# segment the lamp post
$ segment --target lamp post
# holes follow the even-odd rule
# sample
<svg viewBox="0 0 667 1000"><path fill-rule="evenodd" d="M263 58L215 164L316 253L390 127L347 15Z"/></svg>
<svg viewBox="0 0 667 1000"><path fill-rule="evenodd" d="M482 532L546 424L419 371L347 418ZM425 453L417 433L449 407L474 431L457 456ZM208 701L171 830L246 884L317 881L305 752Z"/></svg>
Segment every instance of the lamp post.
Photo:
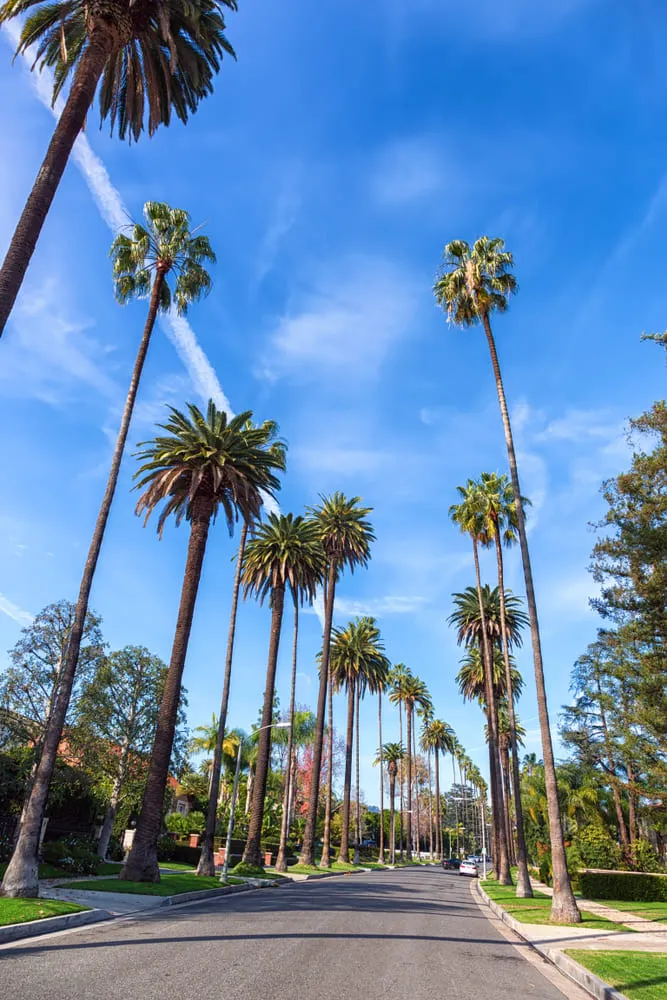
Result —
<svg viewBox="0 0 667 1000"><path fill-rule="evenodd" d="M224 863L220 880L223 884L227 882L231 844L234 826L236 804L240 774L240 768L243 739L240 739L237 753L234 782L233 787L229 821L228 824ZM279 722L258 729L254 731L253 735L266 729L281 728L290 728L291 722Z"/></svg>

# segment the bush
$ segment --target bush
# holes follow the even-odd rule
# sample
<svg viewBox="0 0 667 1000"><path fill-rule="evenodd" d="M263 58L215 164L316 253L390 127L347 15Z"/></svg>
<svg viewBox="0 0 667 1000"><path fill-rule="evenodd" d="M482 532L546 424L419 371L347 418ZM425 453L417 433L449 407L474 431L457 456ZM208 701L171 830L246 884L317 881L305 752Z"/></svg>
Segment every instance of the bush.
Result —
<svg viewBox="0 0 667 1000"><path fill-rule="evenodd" d="M120 840L115 837L111 837L107 850L107 859L114 862L121 862L124 857L124 851Z"/></svg>
<svg viewBox="0 0 667 1000"><path fill-rule="evenodd" d="M96 874L100 859L95 851L93 843L89 838L70 837L62 840L44 842L42 849L42 857L44 861L72 874Z"/></svg>
<svg viewBox="0 0 667 1000"><path fill-rule="evenodd" d="M587 867L605 869L617 869L621 862L621 851L619 846L602 827L590 826L580 832L575 839L575 845L579 852L582 860Z"/></svg>
<svg viewBox="0 0 667 1000"><path fill-rule="evenodd" d="M198 864L201 853L201 848L197 847L191 847L188 845L175 843L171 841L172 851L170 860L184 864L191 864L194 868Z"/></svg>
<svg viewBox="0 0 667 1000"><path fill-rule="evenodd" d="M551 854L544 854L540 860L539 867L539 880L548 886L551 884L553 874L552 869Z"/></svg>
<svg viewBox="0 0 667 1000"><path fill-rule="evenodd" d="M244 877L262 877L266 874L263 868L254 866L244 862L239 862L232 870L232 874Z"/></svg>
<svg viewBox="0 0 667 1000"><path fill-rule="evenodd" d="M616 872L606 873L582 872L580 878L582 895L587 899L612 900L622 900L638 902L667 901L667 877L653 874L637 874L629 872Z"/></svg>
<svg viewBox="0 0 667 1000"><path fill-rule="evenodd" d="M185 817L188 824L188 833L194 833L199 834L203 833L205 827L206 819L203 812L193 811Z"/></svg>
<svg viewBox="0 0 667 1000"><path fill-rule="evenodd" d="M172 838L164 834L163 836L159 837L157 843L157 857L159 862L174 861L174 850L176 849L177 845Z"/></svg>
<svg viewBox="0 0 667 1000"><path fill-rule="evenodd" d="M651 873L656 873L663 870L658 854L650 843L646 840L638 839L630 846L630 862L633 869L640 872Z"/></svg>
<svg viewBox="0 0 667 1000"><path fill-rule="evenodd" d="M567 869L573 889L578 892L580 885L580 870L586 867L584 863L577 845L571 845L566 848L566 857Z"/></svg>
<svg viewBox="0 0 667 1000"><path fill-rule="evenodd" d="M175 813L171 813L165 817L165 826L168 832L179 834L181 836L187 836L190 831L190 825L187 817L177 812Z"/></svg>
<svg viewBox="0 0 667 1000"><path fill-rule="evenodd" d="M0 863L8 862L10 860L12 852L12 838L7 834L0 834Z"/></svg>

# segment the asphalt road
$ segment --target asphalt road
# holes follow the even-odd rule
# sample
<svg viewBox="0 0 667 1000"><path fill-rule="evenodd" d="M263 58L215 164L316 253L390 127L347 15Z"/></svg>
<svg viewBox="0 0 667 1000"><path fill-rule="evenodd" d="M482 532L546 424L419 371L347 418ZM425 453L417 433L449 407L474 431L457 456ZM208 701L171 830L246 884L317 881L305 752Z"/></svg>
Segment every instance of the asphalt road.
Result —
<svg viewBox="0 0 667 1000"><path fill-rule="evenodd" d="M421 1000L524 1000L563 1000L564 994L500 932L471 896L469 880L433 867L342 877L241 894L53 935L0 949L0 995L8 1000L206 1000Z"/></svg>

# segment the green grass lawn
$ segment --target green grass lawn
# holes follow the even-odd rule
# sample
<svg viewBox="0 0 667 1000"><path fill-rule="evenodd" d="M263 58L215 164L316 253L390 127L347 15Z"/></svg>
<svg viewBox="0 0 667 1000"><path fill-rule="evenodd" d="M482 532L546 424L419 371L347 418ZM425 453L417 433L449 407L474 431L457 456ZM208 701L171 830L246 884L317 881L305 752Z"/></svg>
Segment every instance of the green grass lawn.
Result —
<svg viewBox="0 0 667 1000"><path fill-rule="evenodd" d="M172 862L160 862L159 866L162 869L180 872L194 872L196 867L191 864ZM119 871L121 866L118 866Z"/></svg>
<svg viewBox="0 0 667 1000"><path fill-rule="evenodd" d="M135 882L114 878L102 880L78 881L70 887L80 890L107 892L132 893L144 895L169 896L206 889L213 889L222 887L218 877L201 877L185 874L163 875L159 883ZM227 878L229 884L242 884L243 880L231 877Z"/></svg>
<svg viewBox="0 0 667 1000"><path fill-rule="evenodd" d="M45 918L83 911L90 908L73 903L59 900L44 899L10 898L0 897L0 927L25 922L29 922Z"/></svg>
<svg viewBox="0 0 667 1000"><path fill-rule="evenodd" d="M629 951L607 951L567 950L566 954L632 1000L663 1000L667 994L667 954Z"/></svg>
<svg viewBox="0 0 667 1000"><path fill-rule="evenodd" d="M522 923L535 924L550 924L551 897L536 890L532 899L526 899L516 898L514 886L502 886L492 879L488 879L480 883L490 897L517 920ZM582 926L588 929L596 929L608 931L628 931L626 927L596 916L586 911L582 911Z"/></svg>
<svg viewBox="0 0 667 1000"><path fill-rule="evenodd" d="M636 902L623 900L618 901L608 900L596 900L601 904L620 911L630 913L648 921L662 921L667 922L667 901Z"/></svg>

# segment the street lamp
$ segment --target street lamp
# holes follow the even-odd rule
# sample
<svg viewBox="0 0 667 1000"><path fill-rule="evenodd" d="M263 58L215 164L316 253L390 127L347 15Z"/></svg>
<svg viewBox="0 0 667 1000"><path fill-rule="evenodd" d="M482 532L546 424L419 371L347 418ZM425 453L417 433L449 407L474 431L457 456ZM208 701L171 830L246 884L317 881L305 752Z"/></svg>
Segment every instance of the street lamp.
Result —
<svg viewBox="0 0 667 1000"><path fill-rule="evenodd" d="M230 814L227 833L225 856L222 873L220 879L221 883L226 883L227 879L232 838L234 826L236 803L240 773L241 754L244 740L240 739L237 753L235 773L232 796ZM281 728L289 728L292 722L284 721L261 727L254 731L253 735L266 729Z"/></svg>

